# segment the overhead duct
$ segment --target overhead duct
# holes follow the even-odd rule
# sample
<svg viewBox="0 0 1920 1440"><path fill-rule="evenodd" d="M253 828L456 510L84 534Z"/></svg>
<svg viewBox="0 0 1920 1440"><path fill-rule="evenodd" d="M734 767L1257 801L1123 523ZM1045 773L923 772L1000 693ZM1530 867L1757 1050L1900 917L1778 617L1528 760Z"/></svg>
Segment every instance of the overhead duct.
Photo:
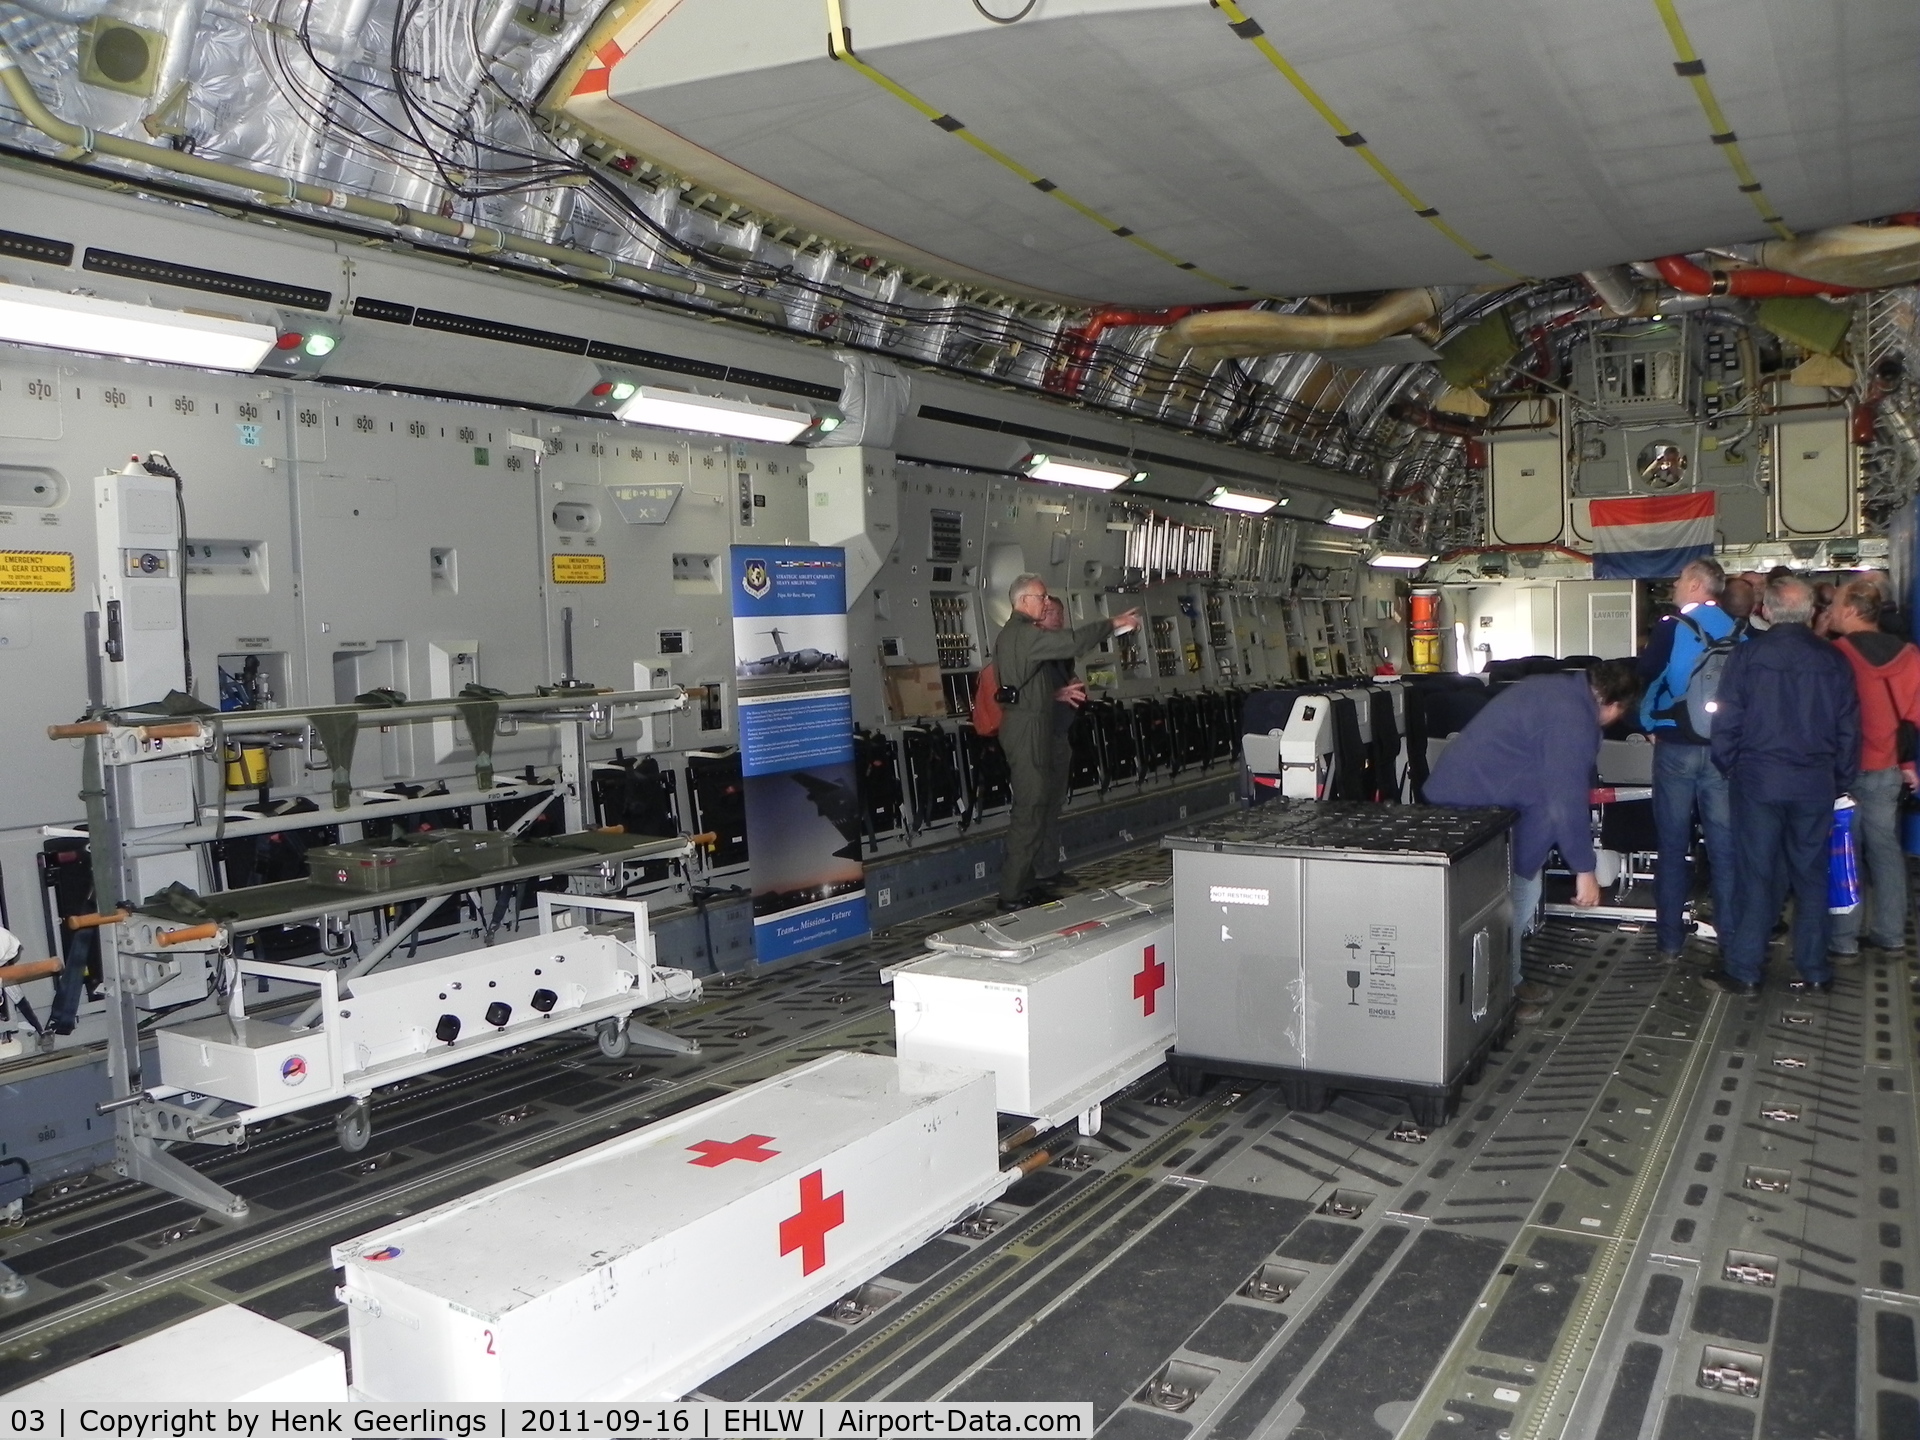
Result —
<svg viewBox="0 0 1920 1440"><path fill-rule="evenodd" d="M1604 270L1582 271L1581 275L1611 316L1621 318L1652 315L1656 311L1655 296L1637 284L1631 271L1626 266L1614 266Z"/></svg>
<svg viewBox="0 0 1920 1440"><path fill-rule="evenodd" d="M1903 224L1888 226L1847 225L1823 230L1791 240L1763 242L1757 249L1763 266L1792 276L1836 286L1865 289L1907 284L1920 279L1920 225Z"/></svg>
<svg viewBox="0 0 1920 1440"><path fill-rule="evenodd" d="M1214 359L1282 353L1349 350L1377 343L1438 315L1444 298L1436 289L1420 288L1391 292L1366 310L1352 314L1285 313L1241 310L1201 312L1188 315L1170 327L1156 348L1168 359L1189 348Z"/></svg>

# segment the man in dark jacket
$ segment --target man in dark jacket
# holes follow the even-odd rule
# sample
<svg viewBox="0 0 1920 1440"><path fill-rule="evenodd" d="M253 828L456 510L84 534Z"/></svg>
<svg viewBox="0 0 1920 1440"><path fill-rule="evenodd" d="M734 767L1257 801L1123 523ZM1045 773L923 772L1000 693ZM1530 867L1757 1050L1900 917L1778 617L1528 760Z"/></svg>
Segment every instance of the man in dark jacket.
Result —
<svg viewBox="0 0 1920 1440"><path fill-rule="evenodd" d="M1056 753L1055 680L1046 662L1071 659L1091 650L1110 635L1138 628L1141 616L1137 608L1069 630L1045 631L1039 624L1046 611L1047 588L1041 577L1029 574L1015 579L1008 594L1014 612L995 640L993 664L1004 699L1000 741L1008 763L1012 798L999 900L1010 908L1052 897L1045 890L1036 893L1034 870L1037 851L1047 830L1049 806L1060 789L1053 781L1053 758Z"/></svg>
<svg viewBox="0 0 1920 1440"><path fill-rule="evenodd" d="M1828 873L1834 800L1853 786L1861 759L1860 710L1851 667L1834 646L1811 633L1814 593L1806 581L1790 576L1769 580L1764 605L1770 628L1762 635L1734 648L1717 693L1711 746L1714 763L1729 778L1740 860L1736 915L1730 938L1723 930L1721 966L1703 977L1706 983L1738 996L1759 994L1765 969L1767 939L1783 905L1783 882L1794 894L1793 960L1799 978L1789 986L1796 991L1830 992Z"/></svg>
<svg viewBox="0 0 1920 1440"><path fill-rule="evenodd" d="M1595 907L1600 899L1591 829L1591 798L1597 754L1604 727L1618 721L1639 697L1640 683L1633 662L1618 660L1599 663L1582 674L1537 675L1499 693L1447 746L1423 788L1428 803L1461 807L1500 806L1520 812L1512 839L1513 926L1509 960L1514 993L1522 1003L1515 1017L1521 1024L1537 1023L1552 992L1544 984L1523 981L1521 944L1540 902L1546 857L1556 848L1575 877L1575 905Z"/></svg>

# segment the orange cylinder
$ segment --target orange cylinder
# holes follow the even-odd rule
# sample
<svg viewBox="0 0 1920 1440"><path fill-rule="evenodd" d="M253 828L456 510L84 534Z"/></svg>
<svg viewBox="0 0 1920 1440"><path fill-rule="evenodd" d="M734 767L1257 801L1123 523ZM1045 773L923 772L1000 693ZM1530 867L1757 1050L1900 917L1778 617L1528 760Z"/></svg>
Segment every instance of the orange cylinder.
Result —
<svg viewBox="0 0 1920 1440"><path fill-rule="evenodd" d="M1417 589L1411 592L1409 603L1409 625L1411 630L1418 632L1436 632L1441 626L1440 604L1441 598L1438 589Z"/></svg>

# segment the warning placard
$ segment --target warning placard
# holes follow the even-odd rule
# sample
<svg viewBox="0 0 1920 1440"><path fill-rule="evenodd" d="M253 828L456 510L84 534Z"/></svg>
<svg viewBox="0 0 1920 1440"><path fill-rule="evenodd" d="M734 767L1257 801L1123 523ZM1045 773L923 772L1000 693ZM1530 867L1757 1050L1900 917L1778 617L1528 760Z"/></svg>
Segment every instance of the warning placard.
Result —
<svg viewBox="0 0 1920 1440"><path fill-rule="evenodd" d="M75 590L75 564L73 554L64 552L15 551L0 551L0 592L25 593L66 593Z"/></svg>
<svg viewBox="0 0 1920 1440"><path fill-rule="evenodd" d="M553 554L551 558L551 577L554 584L605 584L607 579L606 557L599 555L576 554Z"/></svg>

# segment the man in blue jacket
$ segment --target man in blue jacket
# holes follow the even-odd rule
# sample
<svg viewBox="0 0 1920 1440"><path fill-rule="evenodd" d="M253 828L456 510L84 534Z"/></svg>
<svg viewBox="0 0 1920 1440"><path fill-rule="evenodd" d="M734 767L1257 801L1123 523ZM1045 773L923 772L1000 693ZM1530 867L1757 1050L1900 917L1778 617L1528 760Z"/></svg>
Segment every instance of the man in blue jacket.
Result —
<svg viewBox="0 0 1920 1440"><path fill-rule="evenodd" d="M1850 665L1836 648L1810 631L1814 594L1807 582L1790 576L1769 581L1764 604L1770 628L1734 649L1720 681L1711 744L1713 761L1730 782L1735 830L1741 836L1736 920L1730 941L1722 936L1722 965L1702 978L1730 994L1754 996L1762 988L1768 938L1783 904L1782 882L1794 893L1793 961L1799 978L1789 985L1796 992L1826 993L1832 989L1828 879L1833 803L1855 783L1861 751L1859 703Z"/></svg>
<svg viewBox="0 0 1920 1440"><path fill-rule="evenodd" d="M1620 719L1639 697L1640 683L1632 661L1616 660L1599 663L1585 672L1532 676L1502 691L1447 745L1422 791L1428 803L1461 807L1500 806L1520 812L1512 839L1513 926L1510 961L1519 1024L1538 1022L1552 991L1543 984L1523 981L1521 945L1541 899L1544 863L1555 848L1575 876L1575 905L1595 907L1600 898L1591 828L1591 792L1602 729Z"/></svg>
<svg viewBox="0 0 1920 1440"><path fill-rule="evenodd" d="M1639 662L1639 673L1647 688L1640 710L1641 725L1655 741L1652 800L1658 847L1655 881L1658 956L1664 963L1678 963L1685 940L1684 911L1693 889L1693 868L1689 861L1697 811L1711 872L1714 919L1723 943L1735 912L1734 889L1737 864L1726 779L1712 763L1708 738L1698 734L1688 720L1687 691L1711 644L1733 634L1737 623L1718 603L1727 583L1721 565L1708 557L1686 564L1675 581L1673 599L1678 613L1661 620Z"/></svg>

